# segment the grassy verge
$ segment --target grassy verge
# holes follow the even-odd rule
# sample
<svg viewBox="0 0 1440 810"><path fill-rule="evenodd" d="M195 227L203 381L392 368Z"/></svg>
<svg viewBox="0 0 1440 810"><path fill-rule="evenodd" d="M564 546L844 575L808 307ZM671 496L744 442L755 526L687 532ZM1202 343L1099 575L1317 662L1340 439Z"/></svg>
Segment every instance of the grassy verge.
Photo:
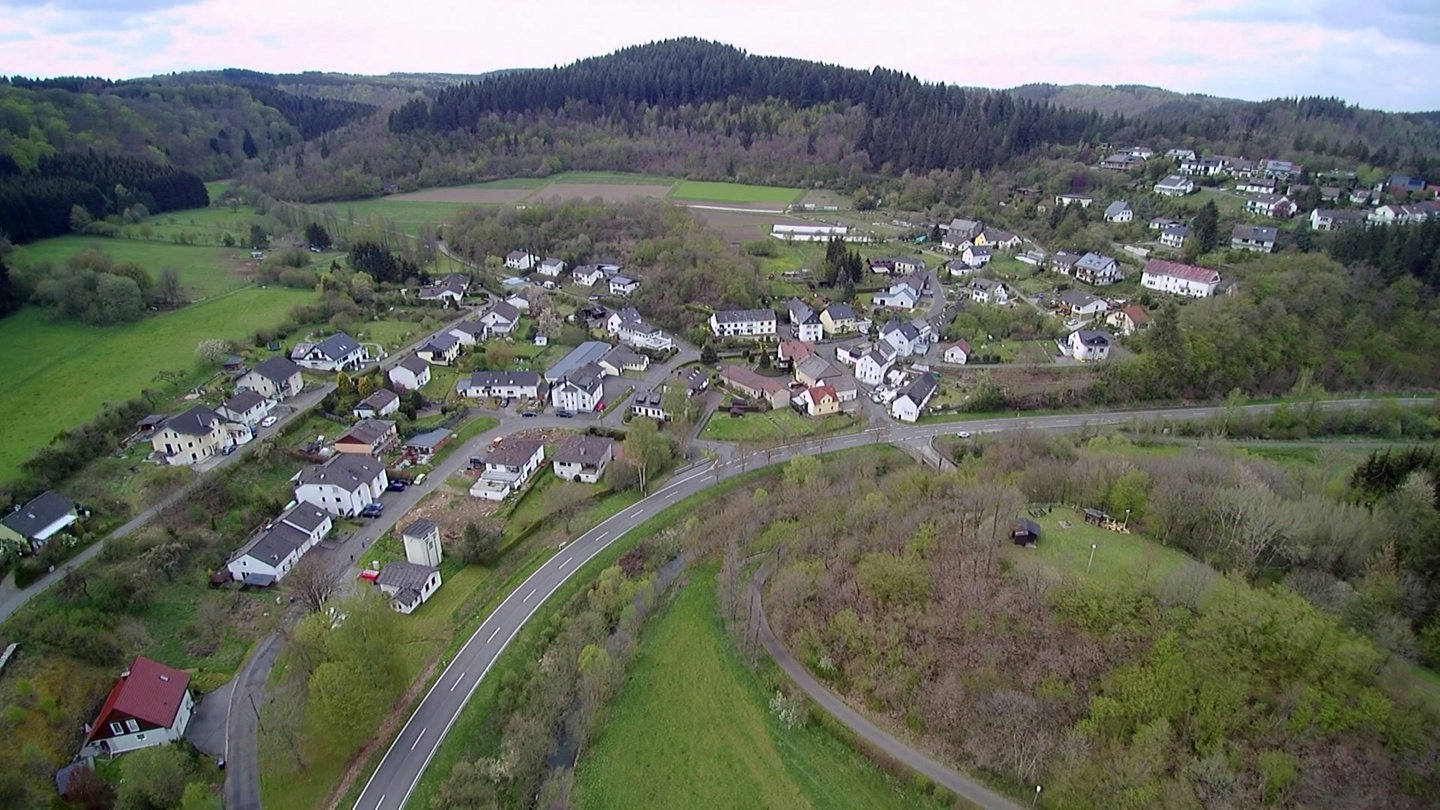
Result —
<svg viewBox="0 0 1440 810"><path fill-rule="evenodd" d="M773 689L746 666L726 636L718 616L713 569L701 569L654 626L629 673L624 692L601 736L578 768L578 806L586 808L637 807L732 807L903 808L938 806L916 788L880 770L814 721L789 730L766 708Z"/></svg>
<svg viewBox="0 0 1440 810"><path fill-rule="evenodd" d="M841 431L854 424L854 418L846 414L839 414L816 419L801 416L789 408L762 412L751 412L739 417L734 417L718 412L712 415L701 434L702 439L721 441L747 441L794 438Z"/></svg>

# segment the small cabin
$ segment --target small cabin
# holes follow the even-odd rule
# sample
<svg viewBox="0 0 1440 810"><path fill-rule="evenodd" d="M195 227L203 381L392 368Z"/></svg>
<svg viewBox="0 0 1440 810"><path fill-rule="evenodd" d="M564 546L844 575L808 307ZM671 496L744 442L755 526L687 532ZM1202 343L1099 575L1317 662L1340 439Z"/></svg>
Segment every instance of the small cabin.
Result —
<svg viewBox="0 0 1440 810"><path fill-rule="evenodd" d="M1102 511L1091 508L1087 508L1083 510L1085 522L1092 525L1101 526L1110 521L1110 516Z"/></svg>
<svg viewBox="0 0 1440 810"><path fill-rule="evenodd" d="M1011 533L1011 538L1015 545L1029 547L1034 547L1038 542L1041 536L1041 528L1035 521L1027 519L1021 519L1016 521Z"/></svg>

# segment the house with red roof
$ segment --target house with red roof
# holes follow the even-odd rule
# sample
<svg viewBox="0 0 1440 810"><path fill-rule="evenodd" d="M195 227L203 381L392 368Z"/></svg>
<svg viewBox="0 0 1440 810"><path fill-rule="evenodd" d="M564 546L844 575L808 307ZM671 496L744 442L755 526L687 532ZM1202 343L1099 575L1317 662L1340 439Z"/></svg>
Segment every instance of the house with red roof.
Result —
<svg viewBox="0 0 1440 810"><path fill-rule="evenodd" d="M188 689L189 674L138 655L113 687L94 722L85 726L86 736L80 756L109 756L180 740L183 736L194 708L194 701Z"/></svg>
<svg viewBox="0 0 1440 810"><path fill-rule="evenodd" d="M1142 274L1141 283L1143 287L1154 290L1199 298L1212 296L1221 281L1221 275L1215 270L1161 259L1149 259Z"/></svg>

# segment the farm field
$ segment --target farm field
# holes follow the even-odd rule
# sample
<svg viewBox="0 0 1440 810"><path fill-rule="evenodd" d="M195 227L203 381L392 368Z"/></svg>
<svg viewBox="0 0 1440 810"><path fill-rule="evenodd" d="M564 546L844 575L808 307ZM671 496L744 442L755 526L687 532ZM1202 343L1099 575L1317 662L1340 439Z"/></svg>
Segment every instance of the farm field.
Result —
<svg viewBox="0 0 1440 810"><path fill-rule="evenodd" d="M720 182L686 180L682 180L673 187L669 195L671 199L679 201L713 202L722 203L769 203L780 206L796 202L804 196L804 192L800 189Z"/></svg>
<svg viewBox="0 0 1440 810"><path fill-rule="evenodd" d="M753 807L894 808L922 807L931 804L915 787L887 775L814 723L787 730L767 709L768 691L737 657L718 622L713 572L701 571L682 590L642 643L614 712L594 747L578 765L578 806L585 808L653 807L749 808Z"/></svg>
<svg viewBox="0 0 1440 810"><path fill-rule="evenodd" d="M193 300L205 299L241 288L249 283L248 276L256 268L245 249L176 244L168 241L101 238L86 236L62 236L17 247L8 263L19 268L44 263L60 264L72 256L90 249L100 251L120 262L134 263L146 269L153 279L166 267L175 269L188 296ZM197 209L192 212L181 212L166 217L182 218L189 214L210 216L210 211L219 209ZM231 217L236 216L225 209L224 214Z"/></svg>
<svg viewBox="0 0 1440 810"><path fill-rule="evenodd" d="M89 421L105 403L137 397L161 370L194 370L196 342L208 338L242 339L258 328L282 322L291 308L314 298L311 291L250 288L119 327L100 329L69 321L49 322L46 309L29 307L0 321L0 344L12 349L0 387L0 412L7 415L0 423L0 480L14 476L17 466L58 433Z"/></svg>

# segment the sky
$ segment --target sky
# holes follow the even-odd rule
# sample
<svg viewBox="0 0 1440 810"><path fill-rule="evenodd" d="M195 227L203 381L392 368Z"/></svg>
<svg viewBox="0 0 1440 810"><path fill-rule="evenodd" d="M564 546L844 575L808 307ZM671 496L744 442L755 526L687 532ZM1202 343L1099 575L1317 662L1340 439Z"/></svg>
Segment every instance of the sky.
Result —
<svg viewBox="0 0 1440 810"><path fill-rule="evenodd" d="M867 69L878 65L903 71L924 80L984 87L1007 87L1034 82L1065 84L1137 84L1251 100L1288 96L1335 96L1363 106L1393 111L1440 109L1440 0L944 0L409 0L0 0L0 74L38 77L73 75L130 78L177 71L235 67L271 72L324 71L365 74L400 72L479 73L502 68L547 67L658 39L693 36L732 44L753 53L810 59Z"/></svg>

